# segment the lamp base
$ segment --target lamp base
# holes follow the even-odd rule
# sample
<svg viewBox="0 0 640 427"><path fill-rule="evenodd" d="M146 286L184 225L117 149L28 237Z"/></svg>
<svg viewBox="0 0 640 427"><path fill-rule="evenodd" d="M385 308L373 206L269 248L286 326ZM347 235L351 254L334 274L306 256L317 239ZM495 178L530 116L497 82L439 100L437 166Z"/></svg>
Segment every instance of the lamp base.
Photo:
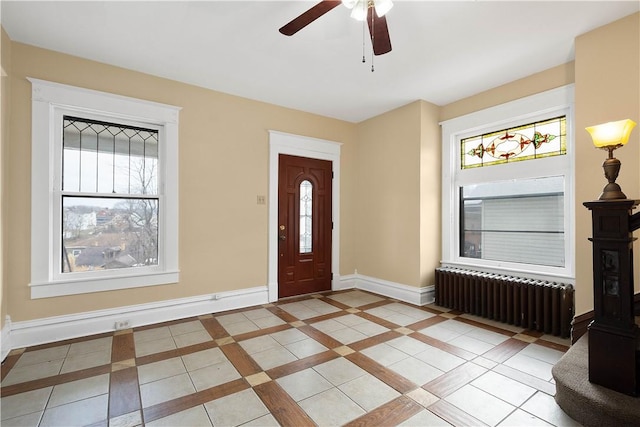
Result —
<svg viewBox="0 0 640 427"><path fill-rule="evenodd" d="M609 151L609 157L604 161L603 166L605 176L609 182L603 189L603 191L598 200L612 200L627 199L626 195L621 190L621 188L615 181L618 175L621 165L620 161L612 156L612 150L618 147L606 147Z"/></svg>
<svg viewBox="0 0 640 427"><path fill-rule="evenodd" d="M621 187L617 183L613 182L614 183L608 183L603 189L603 191L598 200L612 200L627 199L626 195L621 191Z"/></svg>

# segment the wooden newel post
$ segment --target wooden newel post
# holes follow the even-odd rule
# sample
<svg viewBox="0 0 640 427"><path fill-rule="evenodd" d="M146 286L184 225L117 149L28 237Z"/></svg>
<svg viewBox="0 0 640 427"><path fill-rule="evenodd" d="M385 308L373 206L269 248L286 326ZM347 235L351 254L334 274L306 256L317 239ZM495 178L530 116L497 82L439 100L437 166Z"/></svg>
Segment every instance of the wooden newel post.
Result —
<svg viewBox="0 0 640 427"><path fill-rule="evenodd" d="M618 200L601 200L583 203L592 213L592 236L589 240L593 243L593 269L594 319L589 326L589 381L594 383L628 395L637 396L640 391L640 361L639 352L640 338L639 327L635 324L634 309L633 247L633 231L640 226L640 214L631 215L632 210L639 204L640 200L620 199Z"/></svg>

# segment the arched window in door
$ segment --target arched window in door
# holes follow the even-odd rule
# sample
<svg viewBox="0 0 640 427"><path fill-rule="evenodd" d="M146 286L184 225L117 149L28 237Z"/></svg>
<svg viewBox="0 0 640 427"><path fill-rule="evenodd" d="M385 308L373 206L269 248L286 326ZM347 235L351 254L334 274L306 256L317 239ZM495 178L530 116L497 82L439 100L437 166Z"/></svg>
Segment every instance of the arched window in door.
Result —
<svg viewBox="0 0 640 427"><path fill-rule="evenodd" d="M312 252L312 202L313 186L311 182L307 180L303 180L300 185L300 221L299 226L300 240L300 253L303 254Z"/></svg>

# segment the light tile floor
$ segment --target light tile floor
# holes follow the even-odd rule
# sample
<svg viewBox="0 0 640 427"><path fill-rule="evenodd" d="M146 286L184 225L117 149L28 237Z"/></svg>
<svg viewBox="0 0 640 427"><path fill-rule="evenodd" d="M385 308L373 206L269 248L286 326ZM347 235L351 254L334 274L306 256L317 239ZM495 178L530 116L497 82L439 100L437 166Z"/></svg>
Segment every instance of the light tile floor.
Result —
<svg viewBox="0 0 640 427"><path fill-rule="evenodd" d="M495 426L578 425L555 404L551 369L568 347L568 341L432 306L418 307L362 291L350 290L295 298L261 306L210 315L12 351L2 365L1 426L134 426L138 425L159 426L398 425L411 426L484 425Z"/></svg>

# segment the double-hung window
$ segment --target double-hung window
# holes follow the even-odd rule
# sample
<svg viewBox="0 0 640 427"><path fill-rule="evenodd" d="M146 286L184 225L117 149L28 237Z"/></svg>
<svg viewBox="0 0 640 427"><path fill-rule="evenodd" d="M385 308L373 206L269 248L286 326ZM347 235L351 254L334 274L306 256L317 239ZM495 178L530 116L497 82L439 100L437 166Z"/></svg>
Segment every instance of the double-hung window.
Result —
<svg viewBox="0 0 640 427"><path fill-rule="evenodd" d="M568 86L443 122L443 263L493 271L508 272L541 277L556 277L571 281L574 275L573 220L574 205L573 190L573 86Z"/></svg>
<svg viewBox="0 0 640 427"><path fill-rule="evenodd" d="M177 223L177 178L178 108L171 106L31 79L32 87L32 259L31 296L35 298L102 291L178 282Z"/></svg>

